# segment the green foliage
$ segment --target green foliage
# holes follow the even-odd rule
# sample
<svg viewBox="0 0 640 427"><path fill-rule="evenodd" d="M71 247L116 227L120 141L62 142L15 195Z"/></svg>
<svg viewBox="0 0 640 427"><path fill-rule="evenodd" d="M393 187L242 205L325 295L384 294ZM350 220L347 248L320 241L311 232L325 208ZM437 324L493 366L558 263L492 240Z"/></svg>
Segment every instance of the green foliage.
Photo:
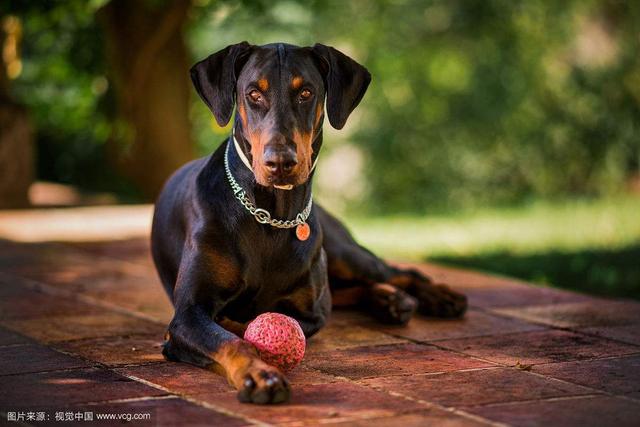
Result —
<svg viewBox="0 0 640 427"><path fill-rule="evenodd" d="M419 1L379 2L366 8L362 2L349 3L347 11L335 4L324 12L331 17L332 29L341 28L340 35L330 34L329 38L351 45L374 74L374 82L364 104L367 111L354 140L368 156L367 180L370 184L370 206L377 212L411 211L416 212L441 208L468 208L489 203L515 202L533 195L547 197L612 194L624 187L626 178L639 172L640 74L637 31L638 8L622 2L477 1L429 2Z"/></svg>

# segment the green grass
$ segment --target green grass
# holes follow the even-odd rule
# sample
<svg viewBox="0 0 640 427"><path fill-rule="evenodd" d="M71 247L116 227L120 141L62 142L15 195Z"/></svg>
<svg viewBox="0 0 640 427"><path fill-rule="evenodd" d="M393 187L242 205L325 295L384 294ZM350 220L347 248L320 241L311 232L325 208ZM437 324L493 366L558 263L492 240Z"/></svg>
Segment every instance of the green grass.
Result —
<svg viewBox="0 0 640 427"><path fill-rule="evenodd" d="M603 295L640 298L640 197L625 197L621 198L590 201L580 200L561 203L537 202L523 207L503 209L490 209L457 215L414 217L347 218L347 223L360 242L386 258L408 260L426 260L504 274L535 282Z"/></svg>

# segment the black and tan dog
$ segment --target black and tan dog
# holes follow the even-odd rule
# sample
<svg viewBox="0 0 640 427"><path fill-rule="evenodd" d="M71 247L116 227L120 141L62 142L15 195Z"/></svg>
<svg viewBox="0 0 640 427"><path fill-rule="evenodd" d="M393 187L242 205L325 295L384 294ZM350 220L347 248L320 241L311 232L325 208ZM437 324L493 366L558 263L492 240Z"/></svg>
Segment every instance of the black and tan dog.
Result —
<svg viewBox="0 0 640 427"><path fill-rule="evenodd" d="M466 308L466 297L433 282L416 271L394 268L357 244L342 224L312 201L311 181L321 145L325 104L330 125L339 130L362 98L371 80L368 70L334 48L319 44L309 48L276 43L257 47L244 42L227 47L196 64L191 71L193 84L222 127L230 121L235 104L237 112L232 135L212 155L186 164L169 179L156 204L152 234L152 253L157 270L176 310L168 329L163 352L167 359L208 367L226 376L243 402L274 403L289 400L289 383L278 369L263 362L252 345L240 339L246 324L262 312L279 312L297 319L308 338L325 324L331 310L331 289L359 286L364 289L360 305L383 322L405 324L416 310L427 315L446 317L462 316Z"/></svg>

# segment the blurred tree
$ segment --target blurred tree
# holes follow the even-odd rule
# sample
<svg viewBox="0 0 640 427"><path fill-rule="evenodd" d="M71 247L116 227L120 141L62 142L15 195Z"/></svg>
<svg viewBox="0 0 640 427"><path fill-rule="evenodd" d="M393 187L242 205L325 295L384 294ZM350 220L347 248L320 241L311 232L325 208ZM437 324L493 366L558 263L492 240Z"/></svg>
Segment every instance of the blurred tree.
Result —
<svg viewBox="0 0 640 427"><path fill-rule="evenodd" d="M191 136L191 126L188 116L190 88L188 73L190 61L182 34L191 0L143 1L111 0L97 13L106 33L108 67L118 103L116 125L111 137L112 151L117 153L119 163L126 175L130 177L149 198L154 198L169 175L183 164L195 157Z"/></svg>
<svg viewBox="0 0 640 427"><path fill-rule="evenodd" d="M118 0L66 1L50 1L38 2L11 2L8 11L22 17L25 23L25 66L20 78L15 81L12 90L30 108L36 119L39 151L38 174L40 178L72 183L84 188L142 195L149 200L154 198L164 181L175 169L195 156L189 117L189 85L188 78L189 56L181 34L191 5L189 0L143 0L132 2Z"/></svg>
<svg viewBox="0 0 640 427"><path fill-rule="evenodd" d="M1 4L0 16L17 15L21 21L24 35L22 39L22 66L8 88L10 94L28 108L35 125L37 149L37 177L41 179L75 184L83 188L98 190L117 189L122 193L130 187L109 166L104 148L110 129L108 113L111 109L108 82L104 76L103 41L94 20L95 2L74 1L48 1L37 2L15 1Z"/></svg>

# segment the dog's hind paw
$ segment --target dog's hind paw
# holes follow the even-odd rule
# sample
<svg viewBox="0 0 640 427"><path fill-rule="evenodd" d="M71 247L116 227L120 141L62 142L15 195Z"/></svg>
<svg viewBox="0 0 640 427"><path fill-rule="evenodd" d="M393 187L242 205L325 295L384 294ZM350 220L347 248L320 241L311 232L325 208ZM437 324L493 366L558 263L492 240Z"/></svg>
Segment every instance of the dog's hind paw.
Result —
<svg viewBox="0 0 640 427"><path fill-rule="evenodd" d="M453 290L446 285L433 283L433 280L415 269L396 269L396 273L388 280L391 284L405 290L411 295L418 299L418 312L424 315L429 316L445 318L453 318L463 316L467 309L467 300L466 296Z"/></svg>
<svg viewBox="0 0 640 427"><path fill-rule="evenodd" d="M388 284L380 283L373 286L368 299L368 311L378 320L383 323L403 325L407 323L415 313L418 306L418 300L400 289Z"/></svg>
<svg viewBox="0 0 640 427"><path fill-rule="evenodd" d="M451 289L448 286L439 284L427 284L417 287L416 296L418 300L418 310L422 315L446 318L453 318L463 316L467 309L467 300L466 296Z"/></svg>

